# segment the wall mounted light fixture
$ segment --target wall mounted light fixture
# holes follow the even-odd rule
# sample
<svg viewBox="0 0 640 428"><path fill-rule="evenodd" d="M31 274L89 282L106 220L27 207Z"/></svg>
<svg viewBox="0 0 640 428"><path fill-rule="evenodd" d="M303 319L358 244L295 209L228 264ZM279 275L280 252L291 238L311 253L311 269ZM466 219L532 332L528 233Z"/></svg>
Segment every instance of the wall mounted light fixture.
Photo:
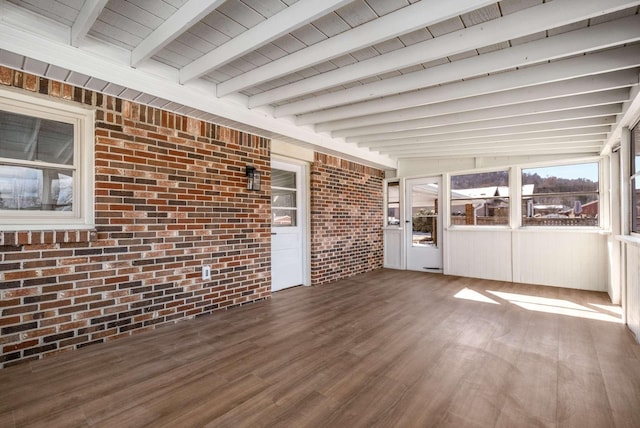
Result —
<svg viewBox="0 0 640 428"><path fill-rule="evenodd" d="M249 190L260 190L260 173L255 167L251 166L246 166L247 188Z"/></svg>

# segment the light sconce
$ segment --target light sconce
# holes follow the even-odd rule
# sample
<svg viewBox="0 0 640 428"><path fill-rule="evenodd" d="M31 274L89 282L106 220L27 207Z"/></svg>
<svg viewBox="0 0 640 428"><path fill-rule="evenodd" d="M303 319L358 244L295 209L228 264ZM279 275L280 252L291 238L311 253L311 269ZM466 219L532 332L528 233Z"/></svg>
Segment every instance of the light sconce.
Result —
<svg viewBox="0 0 640 428"><path fill-rule="evenodd" d="M256 170L256 168L252 166L246 166L247 188L249 190L255 190L260 191L260 172Z"/></svg>

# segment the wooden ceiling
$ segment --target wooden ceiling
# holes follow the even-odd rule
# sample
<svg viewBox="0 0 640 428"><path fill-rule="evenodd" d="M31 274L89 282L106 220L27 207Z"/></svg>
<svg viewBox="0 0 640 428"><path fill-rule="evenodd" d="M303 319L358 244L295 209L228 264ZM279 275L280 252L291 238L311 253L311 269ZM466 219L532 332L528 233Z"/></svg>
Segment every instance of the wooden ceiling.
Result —
<svg viewBox="0 0 640 428"><path fill-rule="evenodd" d="M622 127L630 125L640 112L639 82L640 60L640 1L614 0L507 0L498 2L482 0L205 0L0 0L0 64L273 138L391 169L403 158L464 158L485 156L586 155L605 154L618 143Z"/></svg>

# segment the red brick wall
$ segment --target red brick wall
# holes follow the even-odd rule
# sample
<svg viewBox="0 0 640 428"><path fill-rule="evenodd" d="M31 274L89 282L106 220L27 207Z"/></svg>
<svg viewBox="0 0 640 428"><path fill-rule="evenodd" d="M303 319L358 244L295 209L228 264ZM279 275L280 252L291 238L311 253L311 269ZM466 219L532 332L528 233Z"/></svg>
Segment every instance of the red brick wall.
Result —
<svg viewBox="0 0 640 428"><path fill-rule="evenodd" d="M381 268L383 264L383 247L382 224L384 216L383 209L383 171L331 156L317 153L311 169L311 272L313 285L327 283L368 271Z"/></svg>
<svg viewBox="0 0 640 428"><path fill-rule="evenodd" d="M270 297L270 144L269 140L194 119L0 67L0 86L13 86L54 98L61 98L96 108L95 151L95 231L31 232L0 232L0 367L154 328L159 325ZM245 167L249 163L263 171L262 191L245 191ZM201 267L206 263L212 266L212 280L201 280Z"/></svg>

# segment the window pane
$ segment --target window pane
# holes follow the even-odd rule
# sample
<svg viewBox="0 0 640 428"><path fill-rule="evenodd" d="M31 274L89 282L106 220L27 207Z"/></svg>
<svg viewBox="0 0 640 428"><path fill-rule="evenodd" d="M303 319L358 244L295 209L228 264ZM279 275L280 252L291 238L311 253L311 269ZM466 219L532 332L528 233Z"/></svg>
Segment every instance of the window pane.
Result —
<svg viewBox="0 0 640 428"><path fill-rule="evenodd" d="M640 225L640 179L634 178L631 183L632 189L631 195L632 199L631 208L632 206L631 215L631 230L638 233Z"/></svg>
<svg viewBox="0 0 640 428"><path fill-rule="evenodd" d="M562 226L598 226L598 194L590 194L576 195L576 194L561 196L535 196L527 198L523 197L523 225Z"/></svg>
<svg viewBox="0 0 640 428"><path fill-rule="evenodd" d="M522 170L523 194L526 190L531 194L575 192L598 192L598 163L588 163L586 164L564 165L560 166L526 169ZM523 189L527 185L533 185L533 190L531 191Z"/></svg>
<svg viewBox="0 0 640 428"><path fill-rule="evenodd" d="M31 168L12 166L0 165L0 210L8 210L71 211L73 203L73 172L69 170Z"/></svg>
<svg viewBox="0 0 640 428"><path fill-rule="evenodd" d="M292 208L296 207L296 190L288 190L272 189L272 207L287 207Z"/></svg>
<svg viewBox="0 0 640 428"><path fill-rule="evenodd" d="M631 223L630 228L632 232L640 233L640 180L636 177L632 177L631 181L631 199L630 203L631 209ZM637 175L640 171L640 126L636 125L631 131L631 163L630 170L632 176Z"/></svg>
<svg viewBox="0 0 640 428"><path fill-rule="evenodd" d="M400 225L400 210L399 203L400 199L399 190L399 182L389 182L387 185L387 225Z"/></svg>
<svg viewBox="0 0 640 428"><path fill-rule="evenodd" d="M548 167L524 169L522 173L523 188L522 193L522 207L523 225L530 226L598 226L599 210L598 177L598 163L586 163Z"/></svg>
<svg viewBox="0 0 640 428"><path fill-rule="evenodd" d="M640 126L636 125L631 131L631 138L633 158L632 159L633 165L632 163L631 170L632 174L636 174L640 173Z"/></svg>
<svg viewBox="0 0 640 428"><path fill-rule="evenodd" d="M0 111L0 157L19 160L34 161L39 161L64 165L73 165L73 144L74 132L72 124L12 113Z"/></svg>
<svg viewBox="0 0 640 428"><path fill-rule="evenodd" d="M508 225L510 208L509 195L509 183L507 171L491 172L451 176L451 225Z"/></svg>
<svg viewBox="0 0 640 428"><path fill-rule="evenodd" d="M296 173L294 172L275 169L272 169L271 186L276 187L292 189L296 189Z"/></svg>
<svg viewBox="0 0 640 428"><path fill-rule="evenodd" d="M296 226L296 209L272 209L272 226L277 227Z"/></svg>

